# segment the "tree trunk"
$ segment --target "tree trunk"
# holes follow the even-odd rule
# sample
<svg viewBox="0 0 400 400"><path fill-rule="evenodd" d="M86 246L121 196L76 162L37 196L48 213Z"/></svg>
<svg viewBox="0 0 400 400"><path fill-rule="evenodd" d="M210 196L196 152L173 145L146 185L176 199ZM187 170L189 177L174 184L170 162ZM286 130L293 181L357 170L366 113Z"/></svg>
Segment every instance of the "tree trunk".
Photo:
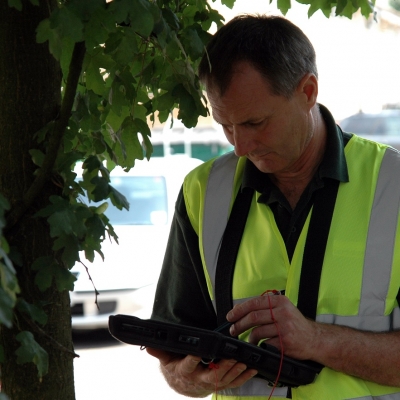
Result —
<svg viewBox="0 0 400 400"><path fill-rule="evenodd" d="M61 74L59 65L49 52L48 43L37 45L35 30L40 21L48 17L52 7L57 7L54 0L40 1L40 6L34 6L27 0L23 0L23 10L19 11L8 7L8 1L2 0L0 6L0 191L9 201L12 207L19 203L34 179L35 167L29 154L29 149L40 148L33 136L37 131L59 115L61 96ZM75 399L74 390L71 324L69 295L68 291L58 292L55 284L43 294L34 283L34 274L30 267L33 261L38 257L52 254L52 241L47 223L42 219L32 218L33 214L49 203L48 199L51 194L60 194L60 189L49 180L40 195L20 220L7 232L6 237L10 245L15 247L21 256L21 265L16 267L22 297L31 304L45 304L44 309L48 316L48 323L43 327L44 333L34 329L22 314L16 313L13 328L9 329L1 326L0 337L5 353L5 361L1 367L2 392L6 393L12 400L71 400ZM49 354L49 371L40 382L36 365L30 363L19 365L14 351L21 345L14 337L22 330L32 331L35 339Z"/></svg>

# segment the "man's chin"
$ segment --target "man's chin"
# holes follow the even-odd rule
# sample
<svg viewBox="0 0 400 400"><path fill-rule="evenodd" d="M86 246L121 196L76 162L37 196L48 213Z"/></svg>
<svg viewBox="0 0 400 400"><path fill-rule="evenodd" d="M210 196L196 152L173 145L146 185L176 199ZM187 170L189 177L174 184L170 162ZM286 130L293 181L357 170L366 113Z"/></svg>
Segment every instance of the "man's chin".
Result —
<svg viewBox="0 0 400 400"><path fill-rule="evenodd" d="M272 165L272 163L266 160L258 160L250 159L252 162L261 172L266 173L272 173L276 172L276 168Z"/></svg>

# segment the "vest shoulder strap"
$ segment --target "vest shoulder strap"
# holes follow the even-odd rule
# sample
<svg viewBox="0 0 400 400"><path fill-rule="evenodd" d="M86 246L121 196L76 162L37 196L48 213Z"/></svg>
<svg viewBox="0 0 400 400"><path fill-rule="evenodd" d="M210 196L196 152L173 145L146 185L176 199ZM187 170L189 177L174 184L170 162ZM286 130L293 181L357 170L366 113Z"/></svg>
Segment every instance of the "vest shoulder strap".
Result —
<svg viewBox="0 0 400 400"><path fill-rule="evenodd" d="M249 188L239 190L232 208L230 216L224 232L217 263L215 282L215 292L217 315L218 324L221 325L226 321L226 313L231 310L233 306L232 295L232 290L233 274L237 256L250 207L254 191Z"/></svg>

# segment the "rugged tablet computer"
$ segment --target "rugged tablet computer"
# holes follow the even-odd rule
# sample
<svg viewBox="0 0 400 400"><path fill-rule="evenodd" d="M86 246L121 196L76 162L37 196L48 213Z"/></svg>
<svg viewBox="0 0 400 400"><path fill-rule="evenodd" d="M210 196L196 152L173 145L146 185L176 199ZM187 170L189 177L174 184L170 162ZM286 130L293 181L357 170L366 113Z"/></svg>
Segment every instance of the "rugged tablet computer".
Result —
<svg viewBox="0 0 400 400"><path fill-rule="evenodd" d="M221 359L234 359L245 364L250 368L259 370L257 377L265 379L272 383L276 381L281 362L281 353L277 348L264 342L258 346L227 336L219 332L171 323L162 322L150 319L144 320L128 315L115 315L109 317L109 330L112 336L124 343L159 349L184 355L193 355L202 357L206 362ZM284 356L278 384L282 386L295 387L308 384L313 382L323 366L313 361L303 361Z"/></svg>

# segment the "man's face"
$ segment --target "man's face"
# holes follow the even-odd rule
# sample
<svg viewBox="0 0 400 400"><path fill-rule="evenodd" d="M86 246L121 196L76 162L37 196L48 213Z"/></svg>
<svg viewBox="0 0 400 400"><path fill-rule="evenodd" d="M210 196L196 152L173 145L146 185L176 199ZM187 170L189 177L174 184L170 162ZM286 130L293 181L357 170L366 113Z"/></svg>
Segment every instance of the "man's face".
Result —
<svg viewBox="0 0 400 400"><path fill-rule="evenodd" d="M221 125L228 140L234 147L236 155L245 156L252 161L259 170L266 173L295 172L308 145L312 136L313 125L310 111L312 107L307 99L307 95L303 89L297 89L290 99L280 96L273 95L267 83L260 73L247 63L237 66L228 90L221 96L214 90L209 90L208 95L214 119Z"/></svg>

